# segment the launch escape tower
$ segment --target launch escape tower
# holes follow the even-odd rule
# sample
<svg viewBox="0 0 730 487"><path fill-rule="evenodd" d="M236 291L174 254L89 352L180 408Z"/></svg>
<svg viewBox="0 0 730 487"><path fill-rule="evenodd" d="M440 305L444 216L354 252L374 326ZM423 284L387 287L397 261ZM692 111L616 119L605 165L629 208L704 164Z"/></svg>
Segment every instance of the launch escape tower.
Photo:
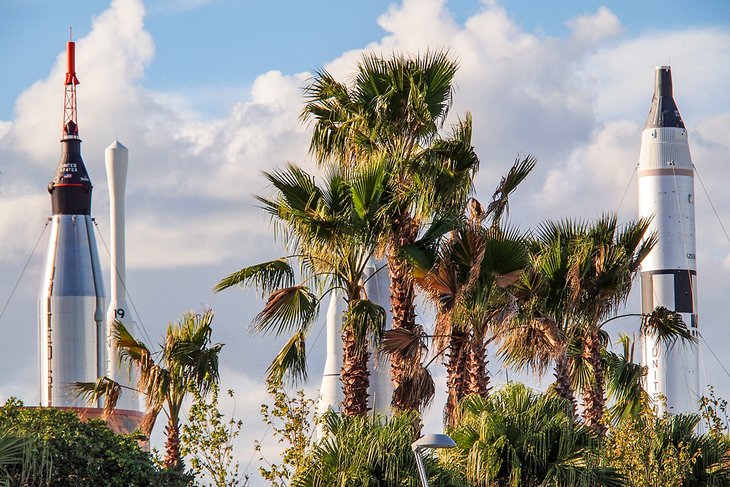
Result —
<svg viewBox="0 0 730 487"><path fill-rule="evenodd" d="M674 99L670 66L658 66L655 71L655 89L648 118L642 134L639 162L639 212L641 217L654 217L648 232L656 232L659 241L641 265L642 313L651 313L658 305L680 313L693 335L698 338L696 250L694 192L694 168L689 151L687 131ZM666 398L666 409L672 413L695 411L700 394L698 371L698 351L695 345L678 344L670 348L665 347L654 337L645 337L642 348L643 362L647 367L646 390L653 399Z"/></svg>

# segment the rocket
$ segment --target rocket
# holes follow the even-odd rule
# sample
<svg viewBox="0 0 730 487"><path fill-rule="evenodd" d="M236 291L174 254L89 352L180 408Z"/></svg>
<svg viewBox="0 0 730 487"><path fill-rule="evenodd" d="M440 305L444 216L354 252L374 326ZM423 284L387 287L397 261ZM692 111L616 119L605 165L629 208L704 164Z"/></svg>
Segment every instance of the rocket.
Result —
<svg viewBox="0 0 730 487"><path fill-rule="evenodd" d="M342 366L342 343L341 330L347 304L338 290L332 292L326 320L326 357L317 408L317 415L320 416L329 410L339 411L343 399L342 384L340 378ZM389 362L376 351L371 356L369 364L370 381L368 407L374 412L387 413L390 409L393 387L389 372ZM386 309L386 324L391 321L390 307L389 278L383 262L373 259L365 267L363 286L368 299ZM323 435L321 424L317 429L317 437L321 439Z"/></svg>
<svg viewBox="0 0 730 487"><path fill-rule="evenodd" d="M110 199L110 247L111 261L110 270L111 274L110 301L107 313L108 359L108 377L123 386L123 392L118 399L117 410L139 411L139 393L135 390L137 381L136 370L130 368L128 363L121 363L115 348L113 329L115 320L121 322L131 334L135 336L135 325L126 300L125 229L125 194L128 163L128 149L117 140L105 149L105 162Z"/></svg>
<svg viewBox="0 0 730 487"><path fill-rule="evenodd" d="M328 410L339 411L343 396L340 374L343 358L341 334L342 322L347 305L339 290L332 291L326 319L326 354L322 380L317 405L317 416L322 417ZM321 439L325 436L322 423L318 423L317 430L317 438Z"/></svg>
<svg viewBox="0 0 730 487"><path fill-rule="evenodd" d="M698 335L694 171L689 148L687 131L674 99L670 66L658 66L655 71L655 88L649 115L642 134L638 173L639 179L639 212L641 217L654 217L648 232L656 232L659 241L642 263L641 274L642 314L651 313L658 305L680 313L694 337ZM660 397L666 398L666 410L672 413L695 411L701 394L698 373L699 363L697 346L678 344L670 348L664 346L653 337L647 335L642 342L642 357L648 373L645 379L646 389L661 412L665 411Z"/></svg>
<svg viewBox="0 0 730 487"><path fill-rule="evenodd" d="M67 44L68 66L65 80L64 115L61 144L61 157L54 176L48 187L52 203L51 233L39 301L40 391L41 405L49 407L74 406L78 401L68 387L72 382L92 382L106 374L106 335L105 324L106 298L91 214L92 185L81 155L81 147L77 119L75 58L75 45L71 41Z"/></svg>
<svg viewBox="0 0 730 487"><path fill-rule="evenodd" d="M377 350L372 353L369 366L370 378L370 384L369 407L373 412L387 414L390 410L394 387L390 375L390 362L385 354L381 354ZM366 279L364 283L365 292L369 300L381 306L386 312L386 325L392 322L390 299L390 281L385 261L378 259L371 259L364 272Z"/></svg>

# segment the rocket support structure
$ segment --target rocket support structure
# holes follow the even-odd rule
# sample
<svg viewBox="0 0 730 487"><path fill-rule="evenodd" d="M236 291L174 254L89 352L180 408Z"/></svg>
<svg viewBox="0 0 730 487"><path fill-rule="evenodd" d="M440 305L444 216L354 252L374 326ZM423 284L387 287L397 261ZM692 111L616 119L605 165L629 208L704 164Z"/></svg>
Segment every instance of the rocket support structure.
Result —
<svg viewBox="0 0 730 487"><path fill-rule="evenodd" d="M92 185L81 155L81 143L77 124L76 85L78 81L75 73L74 42L67 44L68 64L65 85L65 105L61 145L62 154L53 179L48 186L52 204L51 234L39 300L40 391L41 406L74 406L78 401L68 388L74 382L92 382L106 374L106 335L104 315L106 308L106 298L91 214Z"/></svg>
<svg viewBox="0 0 730 487"><path fill-rule="evenodd" d="M671 70L669 66L658 66L655 72L655 89L647 122L642 134L638 173L639 177L639 212L641 217L654 217L648 232L656 232L659 241L641 265L642 313L649 314L658 306L679 312L693 335L698 338L695 216L694 169L689 150L687 131L673 97ZM697 410L697 400L701 395L698 372L699 365L697 345L680 343L670 348L665 347L654 337L646 336L642 346L643 363L647 366L646 390L655 401L663 396L666 400L666 409L673 414ZM655 403L663 411L662 401Z"/></svg>

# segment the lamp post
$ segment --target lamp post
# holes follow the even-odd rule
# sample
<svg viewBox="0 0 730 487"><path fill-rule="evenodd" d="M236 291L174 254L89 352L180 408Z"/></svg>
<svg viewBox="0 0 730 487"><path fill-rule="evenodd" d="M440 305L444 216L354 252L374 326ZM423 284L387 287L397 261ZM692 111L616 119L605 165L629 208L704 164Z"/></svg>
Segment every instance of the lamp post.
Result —
<svg viewBox="0 0 730 487"><path fill-rule="evenodd" d="M422 452L427 449L433 448L436 449L444 449L456 447L456 444L452 438L445 434L427 434L422 436L412 443L411 447L414 453L422 487L429 487L428 481L423 462Z"/></svg>

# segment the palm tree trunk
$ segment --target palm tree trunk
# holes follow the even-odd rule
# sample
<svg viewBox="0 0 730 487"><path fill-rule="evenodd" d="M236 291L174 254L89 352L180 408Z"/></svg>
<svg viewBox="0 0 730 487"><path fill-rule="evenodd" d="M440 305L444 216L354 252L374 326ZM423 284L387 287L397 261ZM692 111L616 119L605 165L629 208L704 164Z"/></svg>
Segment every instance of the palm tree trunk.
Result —
<svg viewBox="0 0 730 487"><path fill-rule="evenodd" d="M416 330L415 313L415 289L409 264L399 256L399 248L416 240L417 232L417 227L407 211L402 211L400 217L394 221L392 239L388 246L387 253L391 295L392 329ZM408 393L405 387L401 387L413 374L420 359L420 354L410 356L394 353L391 357L391 376L394 386L392 405L396 410L415 410L419 408L413 394Z"/></svg>
<svg viewBox="0 0 730 487"><path fill-rule="evenodd" d="M181 458L180 449L179 424L174 418L170 417L165 428L166 441L165 444L165 451L164 466L168 469L182 471L183 469L183 463Z"/></svg>
<svg viewBox="0 0 730 487"><path fill-rule="evenodd" d="M584 344L583 357L590 366L593 372L593 376L592 381L583 392L583 399L585 408L584 415L585 424L590 427L599 435L603 436L606 432L606 428L602 421L605 403L604 384L604 380L600 352L600 338L597 330L590 332L586 338Z"/></svg>
<svg viewBox="0 0 730 487"><path fill-rule="evenodd" d="M482 341L475 337L468 348L467 367L467 378L465 395L475 394L485 398L489 395L489 376L487 367L488 363L486 347Z"/></svg>
<svg viewBox="0 0 730 487"><path fill-rule="evenodd" d="M466 386L467 346L467 333L453 330L449 339L449 353L446 365L447 373L447 384L448 398L444 410L444 421L447 426L451 426L455 425L458 419L458 406L461 399L465 396Z"/></svg>
<svg viewBox="0 0 730 487"><path fill-rule="evenodd" d="M566 350L558 354L555 365L554 375L556 380L555 385L555 391L558 396L569 402L569 412L573 418L576 414L576 401L571 383L569 371L569 360L567 354L567 350Z"/></svg>
<svg viewBox="0 0 730 487"><path fill-rule="evenodd" d="M341 377L343 394L342 411L347 416L367 415L368 407L368 397L369 379L368 362L370 354L366 346L358 345L353 329L347 325L342 332L343 350L343 363L341 371Z"/></svg>

